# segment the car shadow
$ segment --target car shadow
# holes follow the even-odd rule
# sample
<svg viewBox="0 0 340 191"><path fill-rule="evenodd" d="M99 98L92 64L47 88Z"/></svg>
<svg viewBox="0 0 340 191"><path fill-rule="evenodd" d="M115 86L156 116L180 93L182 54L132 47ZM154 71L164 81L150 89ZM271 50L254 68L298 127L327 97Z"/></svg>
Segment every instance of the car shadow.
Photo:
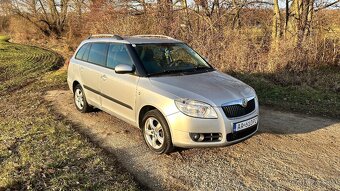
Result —
<svg viewBox="0 0 340 191"><path fill-rule="evenodd" d="M261 133L284 134L300 134L312 132L321 129L329 127L336 124L340 124L340 120L331 119L316 117L309 116L301 114L297 114L273 110L269 108L265 107L260 107L260 113L259 128L258 132Z"/></svg>

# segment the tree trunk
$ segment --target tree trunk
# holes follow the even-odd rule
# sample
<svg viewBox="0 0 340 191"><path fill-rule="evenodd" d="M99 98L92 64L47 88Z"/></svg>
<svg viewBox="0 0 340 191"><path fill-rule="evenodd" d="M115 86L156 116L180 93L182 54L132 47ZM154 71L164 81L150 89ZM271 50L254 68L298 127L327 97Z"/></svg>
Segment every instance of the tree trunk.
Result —
<svg viewBox="0 0 340 191"><path fill-rule="evenodd" d="M185 12L185 16L184 21L186 26L189 30L191 29L191 25L189 15L187 3L187 0L182 0L182 8Z"/></svg>
<svg viewBox="0 0 340 191"><path fill-rule="evenodd" d="M279 44L281 36L281 17L279 5L278 0L273 0L274 5L273 6L273 11L272 26L271 45L270 52L271 58L269 62L269 69L270 71L274 71L276 68L276 59L278 58L277 54L279 50Z"/></svg>
<svg viewBox="0 0 340 191"><path fill-rule="evenodd" d="M289 18L287 22L286 33L285 35L288 40L293 40L295 44L296 43L298 38L298 26L300 15L300 9L299 11L300 1L302 0L293 0L290 7L289 12Z"/></svg>
<svg viewBox="0 0 340 191"><path fill-rule="evenodd" d="M272 32L272 40L274 41L278 41L281 36L281 18L280 11L279 7L278 0L274 0L274 5L273 9L274 15L273 15Z"/></svg>
<svg viewBox="0 0 340 191"><path fill-rule="evenodd" d="M288 24L290 15L289 4L289 0L286 0L285 3L286 3L285 6L286 6L285 9L285 18L284 33L284 37L286 37L287 32L288 28Z"/></svg>
<svg viewBox="0 0 340 191"><path fill-rule="evenodd" d="M309 36L310 28L310 24L312 21L314 10L313 3L314 5L314 0L293 0L292 4L291 5L289 15L289 19L287 22L287 28L285 32L285 37L288 39L294 40L293 41L296 47L300 47L305 39L308 34Z"/></svg>
<svg viewBox="0 0 340 191"><path fill-rule="evenodd" d="M233 13L232 26L231 26L233 30L236 29L238 29L240 26L241 25L240 16L241 7L239 7L238 2L237 4L236 0L232 0L233 8Z"/></svg>

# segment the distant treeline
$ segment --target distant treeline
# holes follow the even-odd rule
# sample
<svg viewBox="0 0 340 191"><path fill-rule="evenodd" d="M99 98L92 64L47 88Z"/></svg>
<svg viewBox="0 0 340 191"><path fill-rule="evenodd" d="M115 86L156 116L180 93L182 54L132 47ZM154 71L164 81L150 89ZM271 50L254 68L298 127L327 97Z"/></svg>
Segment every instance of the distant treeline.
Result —
<svg viewBox="0 0 340 191"><path fill-rule="evenodd" d="M270 1L246 0L197 0L193 2L185 0L161 0L152 2L145 0L130 1L126 0L115 1L99 0L88 1L84 0L14 0L0 2L0 32L9 34L15 41L34 41L46 43L53 41L66 44L68 50L74 51L80 40L91 34L98 33L113 33L122 35L145 34L163 34L175 37L187 42L208 58L215 66L225 70L261 72L271 72L284 69L284 70L299 71L315 65L339 65L340 13L338 0L286 0L286 7L279 7L278 0Z"/></svg>

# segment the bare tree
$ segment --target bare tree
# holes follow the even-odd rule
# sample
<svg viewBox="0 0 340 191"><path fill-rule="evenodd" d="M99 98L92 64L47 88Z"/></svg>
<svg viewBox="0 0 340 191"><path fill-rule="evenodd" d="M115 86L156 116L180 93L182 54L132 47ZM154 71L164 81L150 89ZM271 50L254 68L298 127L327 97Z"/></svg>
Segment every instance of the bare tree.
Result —
<svg viewBox="0 0 340 191"><path fill-rule="evenodd" d="M272 0L274 1L273 10L273 16L272 33L272 37L273 41L277 41L280 38L281 34L281 17L279 5L278 0Z"/></svg>
<svg viewBox="0 0 340 191"><path fill-rule="evenodd" d="M59 1L53 0L12 0L12 11L16 14L24 18L38 28L44 35L49 36L61 37L64 31L65 31L68 8L70 0L57 0Z"/></svg>
<svg viewBox="0 0 340 191"><path fill-rule="evenodd" d="M309 35L311 28L311 23L313 19L314 15L314 13L322 9L324 9L333 6L338 6L339 0L333 1L331 2L327 0L328 1L306 0L293 0L290 7L286 9L286 16L285 37L289 39L293 39L296 45L299 46L303 43L304 39ZM288 1L287 4L288 6Z"/></svg>

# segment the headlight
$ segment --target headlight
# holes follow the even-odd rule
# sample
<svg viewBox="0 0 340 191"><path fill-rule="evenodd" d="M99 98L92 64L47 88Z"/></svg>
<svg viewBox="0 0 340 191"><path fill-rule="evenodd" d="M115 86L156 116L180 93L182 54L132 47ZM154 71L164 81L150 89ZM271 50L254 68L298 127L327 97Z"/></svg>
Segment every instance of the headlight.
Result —
<svg viewBox="0 0 340 191"><path fill-rule="evenodd" d="M174 101L178 109L183 113L187 115L192 117L203 118L217 118L217 114L213 107L206 103L198 101L187 99L179 99Z"/></svg>

